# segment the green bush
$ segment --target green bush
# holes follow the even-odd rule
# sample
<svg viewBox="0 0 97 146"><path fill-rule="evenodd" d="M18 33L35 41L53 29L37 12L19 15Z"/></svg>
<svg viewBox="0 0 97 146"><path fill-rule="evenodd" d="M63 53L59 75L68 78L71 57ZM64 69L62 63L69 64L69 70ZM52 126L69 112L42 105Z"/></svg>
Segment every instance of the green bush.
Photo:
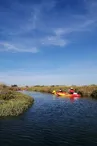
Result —
<svg viewBox="0 0 97 146"><path fill-rule="evenodd" d="M83 92L79 91L76 92L81 95L82 98L83 96Z"/></svg>
<svg viewBox="0 0 97 146"><path fill-rule="evenodd" d="M97 90L94 90L91 95L92 98L97 98Z"/></svg>

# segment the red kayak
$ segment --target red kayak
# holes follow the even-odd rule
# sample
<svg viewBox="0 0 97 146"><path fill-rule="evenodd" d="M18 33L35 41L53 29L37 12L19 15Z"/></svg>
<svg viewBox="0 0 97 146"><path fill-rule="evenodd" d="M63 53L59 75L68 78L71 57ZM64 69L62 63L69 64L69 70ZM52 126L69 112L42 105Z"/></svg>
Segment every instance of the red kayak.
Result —
<svg viewBox="0 0 97 146"><path fill-rule="evenodd" d="M70 98L77 97L81 97L81 95L77 93L70 94L65 92L59 92L59 91L55 93L57 96L66 97L72 97Z"/></svg>

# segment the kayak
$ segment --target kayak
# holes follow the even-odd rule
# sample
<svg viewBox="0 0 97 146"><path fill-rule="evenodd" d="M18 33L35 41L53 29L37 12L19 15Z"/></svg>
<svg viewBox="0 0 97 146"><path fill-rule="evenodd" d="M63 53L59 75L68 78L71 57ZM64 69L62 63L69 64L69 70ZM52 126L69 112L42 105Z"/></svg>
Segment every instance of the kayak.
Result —
<svg viewBox="0 0 97 146"><path fill-rule="evenodd" d="M70 94L65 92L61 92L57 91L56 93L55 89L52 93L55 95L63 97L81 97L81 95L77 93Z"/></svg>

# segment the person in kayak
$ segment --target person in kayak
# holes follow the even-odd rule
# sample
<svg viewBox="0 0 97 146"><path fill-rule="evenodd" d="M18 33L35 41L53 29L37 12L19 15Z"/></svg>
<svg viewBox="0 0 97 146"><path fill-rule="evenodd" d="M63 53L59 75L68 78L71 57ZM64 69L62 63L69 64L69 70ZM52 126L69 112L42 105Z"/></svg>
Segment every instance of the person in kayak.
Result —
<svg viewBox="0 0 97 146"><path fill-rule="evenodd" d="M69 89L69 94L73 94L75 91L72 87Z"/></svg>
<svg viewBox="0 0 97 146"><path fill-rule="evenodd" d="M62 89L59 89L59 92L63 92Z"/></svg>

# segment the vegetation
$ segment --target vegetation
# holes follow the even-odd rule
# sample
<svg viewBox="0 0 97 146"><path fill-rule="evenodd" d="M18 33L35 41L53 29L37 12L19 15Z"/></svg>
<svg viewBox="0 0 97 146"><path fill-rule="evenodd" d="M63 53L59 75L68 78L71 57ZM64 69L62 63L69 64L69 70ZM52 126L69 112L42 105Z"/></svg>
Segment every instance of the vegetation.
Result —
<svg viewBox="0 0 97 146"><path fill-rule="evenodd" d="M15 91L23 90L32 91L33 91L45 93L52 93L53 90L59 91L57 90L62 89L64 91L68 91L68 88L69 90L71 86L62 86L58 85L46 86L42 86L38 85L34 86L29 86L19 87L16 85L14 85L10 86L10 87L3 84L0 84L0 90L2 91L0 95L0 116L14 115L18 115L22 113L25 110L32 104L33 100L32 98L27 96L28 95L24 95L21 93ZM78 86L72 85L72 86L75 90L76 92L81 94L81 97L91 97L97 99L97 85L92 84L94 85L90 85Z"/></svg>
<svg viewBox="0 0 97 146"><path fill-rule="evenodd" d="M92 98L96 98L97 100L97 90L94 90L91 95Z"/></svg>
<svg viewBox="0 0 97 146"><path fill-rule="evenodd" d="M21 114L31 106L34 100L33 99L33 98L27 95L23 95L22 93L14 91L12 91L7 88L6 89L2 89L0 92L0 116L16 116L20 114Z"/></svg>
<svg viewBox="0 0 97 146"><path fill-rule="evenodd" d="M26 87L28 88L22 87L22 89L25 89L29 91L43 92L48 93L52 93L53 90L59 91L57 90L62 89L64 91L68 91L68 88L69 90L71 86L57 86L59 85L53 86L55 85L49 86L42 86L36 85L38 86ZM97 92L94 90L97 90L97 85L90 85L78 86L72 85L72 86L75 90L77 92L81 94L83 98L84 97L90 97L91 96L97 98L97 96L93 96L94 94L97 95L95 92Z"/></svg>

